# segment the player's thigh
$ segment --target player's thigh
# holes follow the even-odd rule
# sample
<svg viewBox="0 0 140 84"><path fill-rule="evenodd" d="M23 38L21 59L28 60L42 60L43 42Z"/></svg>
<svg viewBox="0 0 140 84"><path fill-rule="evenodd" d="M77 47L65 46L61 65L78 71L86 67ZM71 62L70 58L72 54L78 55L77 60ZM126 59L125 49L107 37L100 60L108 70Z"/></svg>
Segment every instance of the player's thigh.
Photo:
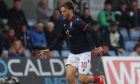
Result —
<svg viewBox="0 0 140 84"><path fill-rule="evenodd" d="M76 71L77 73L77 68L72 65L70 65L70 64L66 66L66 79L69 80L74 80L75 79Z"/></svg>
<svg viewBox="0 0 140 84"><path fill-rule="evenodd" d="M65 63L66 67L67 65L71 65L77 68L78 68L78 66L79 60L78 55L77 55L70 53L66 61L66 65Z"/></svg>

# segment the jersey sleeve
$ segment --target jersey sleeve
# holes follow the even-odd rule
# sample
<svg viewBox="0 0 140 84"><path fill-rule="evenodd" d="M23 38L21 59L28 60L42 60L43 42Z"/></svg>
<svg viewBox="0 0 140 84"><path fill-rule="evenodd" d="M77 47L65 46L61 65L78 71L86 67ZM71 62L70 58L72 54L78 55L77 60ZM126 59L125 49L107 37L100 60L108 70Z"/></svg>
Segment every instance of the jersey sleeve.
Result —
<svg viewBox="0 0 140 84"><path fill-rule="evenodd" d="M82 20L78 18L76 20L76 25L80 30L85 31L87 30L89 24L86 23Z"/></svg>
<svg viewBox="0 0 140 84"><path fill-rule="evenodd" d="M47 48L50 50L52 50L56 48L58 44L62 42L65 36L61 33L60 33L57 38L52 42L54 43Z"/></svg>
<svg viewBox="0 0 140 84"><path fill-rule="evenodd" d="M92 27L88 24L83 21L84 20L79 19L78 21L77 19L77 27L81 30L86 33L87 37L87 39L89 43L92 47L92 48L97 47L101 46L100 45L99 38L96 37L98 37L96 33L96 31L94 31Z"/></svg>

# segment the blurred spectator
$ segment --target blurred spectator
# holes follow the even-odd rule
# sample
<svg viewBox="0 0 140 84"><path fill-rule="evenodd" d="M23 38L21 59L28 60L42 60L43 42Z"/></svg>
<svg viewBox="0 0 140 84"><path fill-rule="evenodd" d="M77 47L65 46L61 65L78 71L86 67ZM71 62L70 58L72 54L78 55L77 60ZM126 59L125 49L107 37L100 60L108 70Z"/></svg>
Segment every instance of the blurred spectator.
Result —
<svg viewBox="0 0 140 84"><path fill-rule="evenodd" d="M5 20L0 18L0 31L4 31L2 30L6 29L6 25L3 20Z"/></svg>
<svg viewBox="0 0 140 84"><path fill-rule="evenodd" d="M7 19L7 9L8 11L7 4L3 1L5 0L0 0L0 32L2 28L3 30L4 28L4 23L3 21L6 17Z"/></svg>
<svg viewBox="0 0 140 84"><path fill-rule="evenodd" d="M63 21L64 22L61 17L61 12L57 9L55 9L52 16L50 17L49 21L54 23L54 28L55 36L57 36L60 32L63 25Z"/></svg>
<svg viewBox="0 0 140 84"><path fill-rule="evenodd" d="M116 21L115 18L115 14L112 10L112 5L111 1L107 1L109 0L105 1L104 5L104 9L100 11L99 15L98 16L99 25L101 26L103 30L109 30L107 28L109 27L112 22Z"/></svg>
<svg viewBox="0 0 140 84"><path fill-rule="evenodd" d="M5 0L0 0L0 18L6 18L7 17L6 14L7 16L7 12L8 8L7 10L7 4L3 1Z"/></svg>
<svg viewBox="0 0 140 84"><path fill-rule="evenodd" d="M103 37L102 42L109 43L110 49L111 50L115 51L117 56L118 54L118 52L124 52L124 45L123 38L121 34L118 30L118 24L116 22L112 22L114 23L111 23L110 27L108 28L110 28L110 32L107 32L102 35Z"/></svg>
<svg viewBox="0 0 140 84"><path fill-rule="evenodd" d="M137 0L136 2L135 0L131 2L131 7L130 16L131 22L130 20L131 28L136 28L140 29L140 11L138 7Z"/></svg>
<svg viewBox="0 0 140 84"><path fill-rule="evenodd" d="M130 20L130 12L129 14L127 3L120 3L120 5L119 9L117 9L115 13L116 15L116 19L119 23L119 25L120 27L128 29L130 26L130 22L129 24Z"/></svg>
<svg viewBox="0 0 140 84"><path fill-rule="evenodd" d="M11 57L26 57L27 55L26 56L26 51L22 44L23 43L19 40L15 40L12 45L10 49L9 48L8 56Z"/></svg>
<svg viewBox="0 0 140 84"><path fill-rule="evenodd" d="M78 16L82 15L80 13L80 6L78 2L76 2L74 3L75 9L75 14Z"/></svg>
<svg viewBox="0 0 140 84"><path fill-rule="evenodd" d="M48 46L51 46L52 45L54 40L56 39L59 34L56 35L56 33L54 27L54 23L50 22L48 22L46 29L46 38L48 41ZM57 46L54 50L58 50L60 56L62 56L62 52L61 54L62 48L62 43L64 42L62 42L58 45Z"/></svg>
<svg viewBox="0 0 140 84"><path fill-rule="evenodd" d="M52 14L52 11L48 8L47 1L45 0L41 0L38 5L37 12L37 17L39 22L43 22L44 24L48 22L49 18Z"/></svg>
<svg viewBox="0 0 140 84"><path fill-rule="evenodd" d="M53 14L50 18L49 21L54 23L54 31L52 32L55 39L58 35L59 33L60 35L61 30L63 27L64 20L61 18L61 12L57 9L55 9ZM56 50L59 49L60 49L61 51L63 42L61 43L60 43L56 49Z"/></svg>
<svg viewBox="0 0 140 84"><path fill-rule="evenodd" d="M1 40L0 45L0 56L1 58L3 48L2 43L3 45L3 41L1 31L0 34L0 42Z"/></svg>
<svg viewBox="0 0 140 84"><path fill-rule="evenodd" d="M89 1L87 0L83 0L81 6L82 4L84 9L85 8L89 7Z"/></svg>
<svg viewBox="0 0 140 84"><path fill-rule="evenodd" d="M57 0L57 7L55 7L59 9L61 7L62 1L63 0Z"/></svg>
<svg viewBox="0 0 140 84"><path fill-rule="evenodd" d="M32 43L33 49L45 49L47 47L47 43L46 39L45 34L43 31L43 29L44 25L42 23L38 23L35 25L35 29L32 28L30 31L31 36L32 40Z"/></svg>
<svg viewBox="0 0 140 84"><path fill-rule="evenodd" d="M84 8L82 17L81 18L87 23L92 23L93 21L92 17L91 16L89 8Z"/></svg>
<svg viewBox="0 0 140 84"><path fill-rule="evenodd" d="M134 50L130 55L131 56L140 56L140 42L139 42L135 45Z"/></svg>
<svg viewBox="0 0 140 84"><path fill-rule="evenodd" d="M17 38L15 34L15 33L14 29L10 28L7 32L7 29L3 34L3 46L4 50L9 50L9 49L11 45Z"/></svg>
<svg viewBox="0 0 140 84"><path fill-rule="evenodd" d="M45 28L46 39L48 40L48 46L50 46L53 42L56 37L54 30L54 24L52 22L48 22Z"/></svg>
<svg viewBox="0 0 140 84"><path fill-rule="evenodd" d="M31 50L32 46L32 39L28 30L27 31L27 26L24 24L22 24L21 27L21 32L20 37L19 37L22 42L23 46L27 49Z"/></svg>
<svg viewBox="0 0 140 84"><path fill-rule="evenodd" d="M93 39L98 38L100 40L102 39L102 34L101 34L101 31L99 30L99 25L97 21L92 22L91 25L93 27L93 29L95 31L92 36ZM94 40L95 41L95 43L98 43L96 40ZM95 35L96 34L96 35ZM96 37L95 36L96 36Z"/></svg>
<svg viewBox="0 0 140 84"><path fill-rule="evenodd" d="M27 21L26 20L25 15L21 7L21 1L19 0L14 0L14 7L10 9L9 8L8 15L8 25L13 28L14 28L15 31L17 36L19 36L20 31L21 29L20 28L22 23L23 25L23 23L27 25Z"/></svg>
<svg viewBox="0 0 140 84"><path fill-rule="evenodd" d="M102 43L102 47L104 51L104 56L110 56L109 53L109 45L106 43Z"/></svg>

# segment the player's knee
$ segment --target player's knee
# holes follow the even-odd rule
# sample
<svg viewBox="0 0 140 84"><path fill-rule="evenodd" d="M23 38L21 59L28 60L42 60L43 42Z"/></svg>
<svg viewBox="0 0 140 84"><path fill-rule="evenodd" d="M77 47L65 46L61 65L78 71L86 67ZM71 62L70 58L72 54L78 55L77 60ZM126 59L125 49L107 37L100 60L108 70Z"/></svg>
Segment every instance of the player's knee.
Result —
<svg viewBox="0 0 140 84"><path fill-rule="evenodd" d="M85 76L79 75L78 79L79 79L82 84L88 83L87 82L85 78Z"/></svg>

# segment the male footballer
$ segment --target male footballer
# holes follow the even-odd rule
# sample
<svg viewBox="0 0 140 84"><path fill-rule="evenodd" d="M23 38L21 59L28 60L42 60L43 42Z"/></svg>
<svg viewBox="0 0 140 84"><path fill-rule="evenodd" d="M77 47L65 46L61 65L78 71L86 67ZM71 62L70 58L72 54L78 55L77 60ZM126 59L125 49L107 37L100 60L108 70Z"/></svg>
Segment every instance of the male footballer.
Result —
<svg viewBox="0 0 140 84"><path fill-rule="evenodd" d="M98 55L103 55L103 50L100 46L99 48L99 43L96 43L96 48L94 43L93 45L93 41L91 37L90 37L93 32L94 34L94 30L87 25L89 24L87 24L82 20L74 14L74 6L72 1L66 1L61 5L61 9L62 15L63 15L65 20L64 25L60 34L56 40L54 41L53 45L51 45L48 49L44 50L41 50L39 53L39 57L47 59L45 58L51 57L51 53L50 55L51 50L53 50L60 42L64 40L64 38L68 39L70 48L70 53L66 62L66 79L67 79L69 84L77 84L77 82L75 78L76 72L78 72L78 77L82 84L93 83L101 84L105 84L105 80L103 75L99 76L93 76L87 75L88 72L90 68L91 53L95 48L98 52ZM97 41L99 40L97 39L96 39Z"/></svg>

